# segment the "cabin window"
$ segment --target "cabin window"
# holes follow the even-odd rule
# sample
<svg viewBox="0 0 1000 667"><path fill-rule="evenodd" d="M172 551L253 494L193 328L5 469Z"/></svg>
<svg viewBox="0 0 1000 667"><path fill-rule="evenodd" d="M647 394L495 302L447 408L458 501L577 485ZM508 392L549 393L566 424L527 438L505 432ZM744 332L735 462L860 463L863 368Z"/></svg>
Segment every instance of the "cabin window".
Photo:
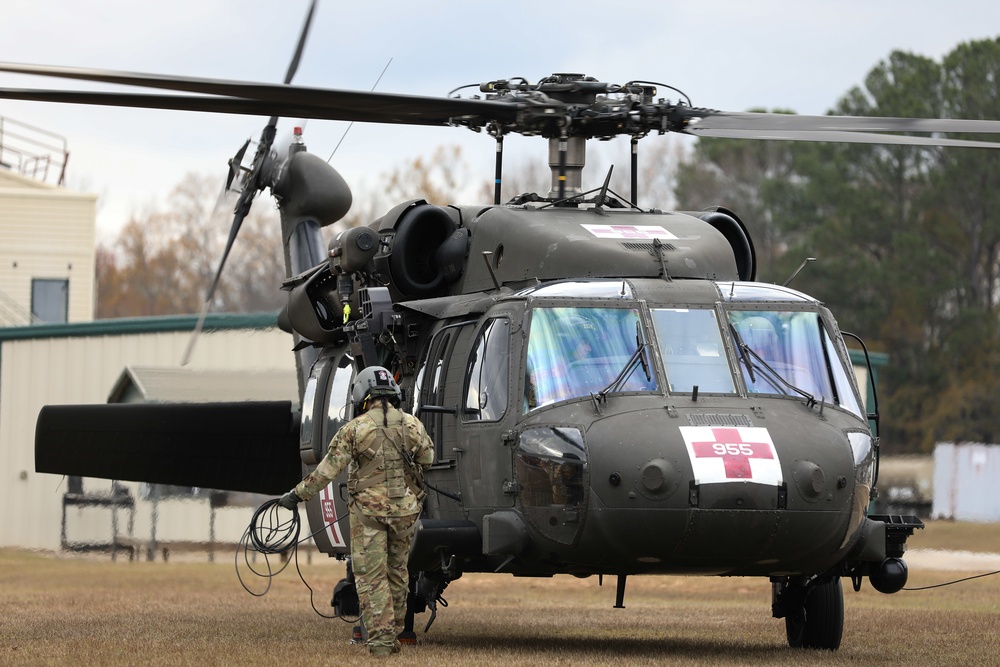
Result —
<svg viewBox="0 0 1000 667"><path fill-rule="evenodd" d="M655 334L667 376L669 392L690 393L697 386L700 393L735 394L735 383L726 354L716 311L708 308L656 308L651 311Z"/></svg>
<svg viewBox="0 0 1000 667"><path fill-rule="evenodd" d="M301 419L299 431L300 443L300 450L312 447L314 439L314 413L317 391L319 384L319 378L329 359L320 359L314 367L313 371L306 383L301 406ZM315 454L316 458L312 463L317 463L321 455L317 450Z"/></svg>
<svg viewBox="0 0 1000 667"><path fill-rule="evenodd" d="M627 372L620 387L620 391L653 391L658 387L647 358L648 377L642 363L629 363L643 339L638 310L626 308L580 307L537 307L532 312L526 362L526 376L523 401L524 412L567 399L585 397L609 387L623 371Z"/></svg>
<svg viewBox="0 0 1000 667"><path fill-rule="evenodd" d="M508 319L501 318L491 320L485 324L475 343L470 357L466 375L467 379L467 386L464 415L467 420L497 421L505 414L508 405L509 367L509 335L510 325Z"/></svg>
<svg viewBox="0 0 1000 667"><path fill-rule="evenodd" d="M331 438L353 417L353 407L350 403L352 385L355 376L353 358L346 354L340 358L338 365L331 374L329 388L327 394L327 422L324 440L325 442L323 456Z"/></svg>
<svg viewBox="0 0 1000 667"><path fill-rule="evenodd" d="M424 413L421 409L422 405L441 406L444 399L444 375L446 354L450 349L454 330L445 330L437 335L431 340L425 360L421 366L415 382L412 413L421 419L429 436L437 443L441 427L441 415L436 413ZM438 451L438 459L442 452Z"/></svg>
<svg viewBox="0 0 1000 667"><path fill-rule="evenodd" d="M444 352L450 344L451 332L446 332L431 341L425 361L421 366L416 378L413 399L413 412L418 413L421 404L437 405L436 401L441 397L441 383L444 360Z"/></svg>

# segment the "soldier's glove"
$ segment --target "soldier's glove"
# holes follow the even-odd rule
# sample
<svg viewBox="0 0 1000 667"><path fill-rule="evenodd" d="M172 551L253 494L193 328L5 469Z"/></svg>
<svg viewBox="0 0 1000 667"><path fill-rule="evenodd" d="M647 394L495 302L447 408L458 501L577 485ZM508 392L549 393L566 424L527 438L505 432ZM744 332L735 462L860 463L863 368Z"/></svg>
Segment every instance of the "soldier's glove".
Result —
<svg viewBox="0 0 1000 667"><path fill-rule="evenodd" d="M302 502L302 498L300 498L294 490L292 490L285 494L278 500L278 504L288 510L295 510L298 503Z"/></svg>

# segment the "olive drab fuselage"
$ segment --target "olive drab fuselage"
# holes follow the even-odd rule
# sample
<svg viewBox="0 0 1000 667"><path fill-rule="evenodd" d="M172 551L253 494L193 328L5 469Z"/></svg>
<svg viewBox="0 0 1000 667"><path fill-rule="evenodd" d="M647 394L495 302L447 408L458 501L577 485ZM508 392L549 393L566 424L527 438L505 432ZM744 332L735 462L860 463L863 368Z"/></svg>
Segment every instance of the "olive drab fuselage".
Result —
<svg viewBox="0 0 1000 667"><path fill-rule="evenodd" d="M859 538L868 502L875 451L847 352L831 314L815 300L796 291L758 283L693 280L617 279L555 282L519 291L505 291L475 301L448 317L431 320L418 310L402 311L426 327L413 373L402 382L410 412L420 415L436 446L436 461L425 477L433 488L425 501L424 519L472 522L483 536L481 552L465 554L465 571L505 571L517 574L687 573L771 576L825 571L844 558ZM347 346L326 348L313 376L326 382L327 429L349 418L344 395L351 366ZM758 346L761 361L740 350L740 343ZM320 547L335 553L347 545L320 541ZM752 327L771 323L766 336ZM605 391L624 370L620 385Z"/></svg>

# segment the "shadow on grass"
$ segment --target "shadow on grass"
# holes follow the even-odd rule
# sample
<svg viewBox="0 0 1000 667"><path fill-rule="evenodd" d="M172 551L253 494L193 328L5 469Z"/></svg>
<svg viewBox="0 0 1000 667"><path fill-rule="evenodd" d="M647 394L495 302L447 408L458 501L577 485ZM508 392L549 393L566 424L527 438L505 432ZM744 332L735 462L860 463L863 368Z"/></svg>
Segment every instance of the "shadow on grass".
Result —
<svg viewBox="0 0 1000 667"><path fill-rule="evenodd" d="M654 660L665 655L677 658L688 657L706 661L716 658L721 662L737 661L751 664L777 657L783 654L802 655L798 650L790 648L776 637L752 642L746 640L746 635L714 638L667 637L655 638L635 636L629 637L545 636L518 636L511 634L501 637L459 631L420 639L428 646L469 650L500 656L507 652L523 658L526 654L536 654L540 657L554 654L566 659L575 654L587 657L588 661L627 662L631 660Z"/></svg>

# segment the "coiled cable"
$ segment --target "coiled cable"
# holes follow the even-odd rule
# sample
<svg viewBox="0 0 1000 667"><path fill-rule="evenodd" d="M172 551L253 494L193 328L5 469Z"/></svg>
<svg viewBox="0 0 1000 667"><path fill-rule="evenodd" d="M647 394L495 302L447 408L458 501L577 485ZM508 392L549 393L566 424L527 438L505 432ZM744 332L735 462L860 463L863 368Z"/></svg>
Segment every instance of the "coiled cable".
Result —
<svg viewBox="0 0 1000 667"><path fill-rule="evenodd" d="M349 618L337 615L325 615L315 605L315 591L304 578L298 560L298 546L327 528L330 524L324 524L321 528L301 539L301 518L297 507L290 511L290 517L284 517L288 511L281 507L278 499L271 499L261 504L255 512L237 547L234 561L237 577L245 591L256 597L262 597L269 591L273 578L282 572L294 560L296 570L300 579L310 592L310 603L314 611L321 617L331 619L338 618L345 622L356 622L358 618ZM241 553L246 568L255 576L268 579L264 590L260 592L253 592L244 580L240 570L240 559ZM276 569L272 568L270 557L283 554L291 550L293 555L285 559L283 564ZM260 571L250 557L252 553L262 554L266 570ZM338 522L347 517L346 513Z"/></svg>

